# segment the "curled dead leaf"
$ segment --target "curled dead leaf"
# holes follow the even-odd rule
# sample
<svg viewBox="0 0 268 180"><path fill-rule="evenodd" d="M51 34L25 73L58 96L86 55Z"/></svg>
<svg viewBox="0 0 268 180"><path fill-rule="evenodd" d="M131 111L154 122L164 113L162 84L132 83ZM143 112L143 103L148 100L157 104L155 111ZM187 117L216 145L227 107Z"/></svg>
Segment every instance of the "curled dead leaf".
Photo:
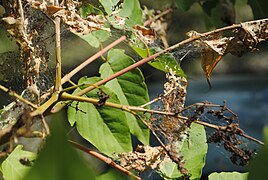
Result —
<svg viewBox="0 0 268 180"><path fill-rule="evenodd" d="M201 53L201 66L203 70L205 73L207 80L208 83L210 88L211 88L210 78L212 73L214 69L218 63L222 58L222 55L221 55L214 50L210 48L204 48Z"/></svg>
<svg viewBox="0 0 268 180"><path fill-rule="evenodd" d="M259 43L268 39L268 19L259 20L242 23L238 26L239 25L233 25L233 31L232 31L224 37L221 32L217 31L210 33L206 33L202 34L194 31L189 31L186 35L190 38L197 37L201 37L193 43L196 46L200 46L203 48L201 54L201 66L206 76L209 86L211 87L210 81L210 77L215 67L222 58L225 55L229 53L236 56L240 57L246 53L256 49L256 47Z"/></svg>

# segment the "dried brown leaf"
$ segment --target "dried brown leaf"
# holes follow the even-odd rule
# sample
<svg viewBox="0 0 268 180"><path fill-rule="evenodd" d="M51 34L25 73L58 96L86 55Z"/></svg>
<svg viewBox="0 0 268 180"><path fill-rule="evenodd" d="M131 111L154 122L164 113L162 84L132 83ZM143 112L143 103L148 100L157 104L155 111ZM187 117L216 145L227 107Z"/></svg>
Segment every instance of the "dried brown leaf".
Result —
<svg viewBox="0 0 268 180"><path fill-rule="evenodd" d="M241 24L243 29L252 36L253 39L258 43L262 41L264 41L268 39L268 19L263 19L261 20L253 21L242 23Z"/></svg>
<svg viewBox="0 0 268 180"><path fill-rule="evenodd" d="M202 50L201 57L201 66L202 68L205 73L209 86L211 87L210 81L210 77L214 69L218 62L222 59L222 55L221 55L217 52L214 50L210 48L206 48Z"/></svg>

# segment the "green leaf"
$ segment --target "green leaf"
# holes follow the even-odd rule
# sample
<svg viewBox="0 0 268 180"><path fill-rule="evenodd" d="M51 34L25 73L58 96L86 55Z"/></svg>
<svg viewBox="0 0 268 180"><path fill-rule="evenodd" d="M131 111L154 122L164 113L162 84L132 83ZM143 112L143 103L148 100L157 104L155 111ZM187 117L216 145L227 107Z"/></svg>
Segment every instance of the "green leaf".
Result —
<svg viewBox="0 0 268 180"><path fill-rule="evenodd" d="M268 18L266 17L268 17L268 13L267 9L268 5L268 1L266 0L248 0L248 4L250 5L254 15L254 19Z"/></svg>
<svg viewBox="0 0 268 180"><path fill-rule="evenodd" d="M22 150L23 145L18 145L14 150L5 160L2 164L1 166L1 170L3 174L4 179L7 180L18 180L23 179L24 176L28 173L31 168L32 161L35 160L36 156L36 154L34 153Z"/></svg>
<svg viewBox="0 0 268 180"><path fill-rule="evenodd" d="M95 31L94 31L88 34L80 36L80 38L84 39L87 43L96 48L98 48L102 42L104 42L110 37L111 33L105 30L97 30Z"/></svg>
<svg viewBox="0 0 268 180"><path fill-rule="evenodd" d="M163 55L158 57L154 60L149 62L148 64L157 69L166 72L170 72L170 69L172 69L175 73L177 76L186 77L185 73L183 71L177 61L172 54L168 53L167 53Z"/></svg>
<svg viewBox="0 0 268 180"><path fill-rule="evenodd" d="M114 153L128 152L132 150L131 137L130 132L125 114L122 110L106 106L98 107L90 103L82 102L73 102L71 106L68 109L68 119L71 125L76 123L76 127L81 136L87 140L94 145L97 149L106 154L110 156L114 156ZM120 102L118 98L114 92L110 89L101 85L101 90L107 95L109 95L108 102L111 102L119 104ZM95 77L89 78L83 77L79 80L79 84L93 84L97 82L102 79ZM98 99L98 95L99 88L89 92L85 96ZM77 89L74 93L75 94L81 90ZM77 109L73 107L79 108Z"/></svg>
<svg viewBox="0 0 268 180"><path fill-rule="evenodd" d="M189 139L184 141L181 151L184 161L185 159L185 163L184 167L188 170L190 175L190 179L200 179L200 178L202 174L202 168L204 167L205 163L205 159L207 151L208 145L207 147L206 133L204 127L201 125L195 124L193 123L189 131ZM160 166L160 170L162 174L164 177L173 178L178 178L182 176L182 175L177 168L177 164L173 162L169 162Z"/></svg>
<svg viewBox="0 0 268 180"><path fill-rule="evenodd" d="M88 5L83 5L79 8L79 12L82 18L85 18L89 15L94 13L95 14L103 14L102 11L91 4L86 4Z"/></svg>
<svg viewBox="0 0 268 180"><path fill-rule="evenodd" d="M148 89L145 83L144 78L141 71L137 68L130 71L120 76L119 77L108 82L105 86L108 87L114 91L118 97L120 104L126 105L139 106L149 101ZM128 56L124 54L124 50L115 49L108 51L107 62L103 64L100 68L99 72L100 72L102 78L106 78L119 71L133 64L134 60ZM149 131L147 127L138 119L133 115L129 113L125 112L125 115L127 118L128 125L130 128L131 133L135 135L142 143L148 145L149 143Z"/></svg>
<svg viewBox="0 0 268 180"><path fill-rule="evenodd" d="M60 119L55 119L52 122L51 132L51 136L48 138L44 148L42 150L33 167L29 173L24 179L27 180L58 180L62 179L66 180L83 179L87 179L91 178L94 179L95 175L93 171L89 167L80 157L67 141L66 132Z"/></svg>
<svg viewBox="0 0 268 180"><path fill-rule="evenodd" d="M196 0L175 0L175 2L180 9L184 11L188 11L193 4L194 4Z"/></svg>
<svg viewBox="0 0 268 180"><path fill-rule="evenodd" d="M137 0L124 0L122 7L123 7L121 11L119 13L120 16L126 18L126 26L130 28L138 24L142 25L142 9L140 7L139 1Z"/></svg>
<svg viewBox="0 0 268 180"><path fill-rule="evenodd" d="M171 53L167 53L163 55L156 58L155 60L148 62L148 64L157 69L164 72L170 72L170 69L172 69L172 71L176 73L177 76L186 77L186 75L181 68L178 62L175 58ZM148 55L148 54L147 50L136 46L131 46L136 53L143 58L147 57ZM153 54L155 53L155 49L150 49L150 53Z"/></svg>
<svg viewBox="0 0 268 180"><path fill-rule="evenodd" d="M108 0L110 1L104 0L100 0L100 2L108 15L106 17L113 27L120 29L127 28L132 29L132 27L138 24L142 24L142 11L138 0L124 0L122 4L119 0Z"/></svg>
<svg viewBox="0 0 268 180"><path fill-rule="evenodd" d="M266 170L268 159L268 126L265 126L264 129L264 145L258 154L255 159L252 160L249 164L249 174L248 178L249 180L262 179L267 179L268 175L268 171Z"/></svg>
<svg viewBox="0 0 268 180"><path fill-rule="evenodd" d="M144 58L148 57L148 53L146 49L133 45L134 46L131 46L134 51L141 57Z"/></svg>
<svg viewBox="0 0 268 180"><path fill-rule="evenodd" d="M204 13L205 18L205 22L208 29L209 28L216 27L217 28L225 26L234 24L235 22L235 10L234 6L235 2L234 0L227 1L223 1L217 0L212 1L206 0L202 5L202 9L204 10L205 14Z"/></svg>
<svg viewBox="0 0 268 180"><path fill-rule="evenodd" d="M248 173L231 172L222 172L220 173L214 173L210 174L208 178L210 179L208 180L247 180Z"/></svg>
<svg viewBox="0 0 268 180"><path fill-rule="evenodd" d="M119 2L121 0L100 0L100 2L104 8L106 12L108 15L112 14L113 11L115 7Z"/></svg>

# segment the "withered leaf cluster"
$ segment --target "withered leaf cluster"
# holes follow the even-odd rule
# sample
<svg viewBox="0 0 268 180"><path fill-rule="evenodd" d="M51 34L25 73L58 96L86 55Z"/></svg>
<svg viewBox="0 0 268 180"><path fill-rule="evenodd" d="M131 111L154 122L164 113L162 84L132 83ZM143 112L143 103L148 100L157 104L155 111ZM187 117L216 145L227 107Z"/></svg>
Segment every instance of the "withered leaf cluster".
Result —
<svg viewBox="0 0 268 180"><path fill-rule="evenodd" d="M124 153L118 154L118 156L120 160L120 165L128 170L136 170L140 172L143 172L149 168L154 169L156 169L163 160L163 158L165 155L165 153L163 147L159 146L156 147L144 146L139 145L135 151L127 153Z"/></svg>
<svg viewBox="0 0 268 180"><path fill-rule="evenodd" d="M256 49L256 47L259 43L268 40L268 19L263 19L261 20L251 21L249 22L241 23L237 25L230 26L230 29L233 29L232 32L224 32L230 34L224 35L223 32L224 28L221 29L222 31L215 31L215 33L211 33L207 35L206 33L202 34L192 31L188 32L187 34L190 38L198 35L201 37L195 42L197 46L203 46L201 57L201 65L204 71L209 82L213 70L217 64L222 58L225 55L229 53L236 56L240 57L246 53Z"/></svg>
<svg viewBox="0 0 268 180"><path fill-rule="evenodd" d="M57 16L61 18L63 23L66 25L70 32L71 32L77 35L85 35L91 32L97 30L101 30L99 29L110 31L110 29L105 27L104 25L107 20L106 20L105 16L100 14L96 15L89 15L85 18L81 17L79 13L78 12L79 6L80 6L78 2L70 0L66 0L63 6L56 6L52 3L49 1L43 1L41 2L37 0L28 0L32 7L40 10L46 14L49 17L53 18Z"/></svg>

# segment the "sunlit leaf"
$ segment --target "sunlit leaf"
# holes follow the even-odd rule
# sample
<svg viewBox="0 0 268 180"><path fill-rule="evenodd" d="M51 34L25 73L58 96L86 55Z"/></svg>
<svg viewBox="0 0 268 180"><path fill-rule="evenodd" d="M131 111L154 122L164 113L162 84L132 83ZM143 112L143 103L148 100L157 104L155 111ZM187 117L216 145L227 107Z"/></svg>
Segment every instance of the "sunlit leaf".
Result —
<svg viewBox="0 0 268 180"><path fill-rule="evenodd" d="M205 128L201 125L196 124L192 124L190 129L189 132L189 137L188 139L184 141L182 148L181 146L181 151L183 158L185 161L184 169L185 168L188 170L190 175L190 179L200 179L200 178L202 174L202 170L205 164L205 160L208 146L207 144ZM162 164L160 167L160 171L163 177L172 178L178 178L182 176L177 167L177 164L173 162L167 162L166 164Z"/></svg>
<svg viewBox="0 0 268 180"><path fill-rule="evenodd" d="M123 17L126 18L126 23L127 27L132 27L139 24L141 25L142 23L142 11L138 0L124 0L122 7L123 7L119 14Z"/></svg>
<svg viewBox="0 0 268 180"><path fill-rule="evenodd" d="M1 165L1 169L3 176L5 180L18 180L23 179L23 178L29 171L30 170L34 160L36 159L36 154L34 153L22 150L23 146L22 145L18 145L14 150Z"/></svg>
<svg viewBox="0 0 268 180"><path fill-rule="evenodd" d="M226 172L216 173L217 172L210 174L208 178L210 180L247 180L248 174L248 173L231 172Z"/></svg>
<svg viewBox="0 0 268 180"><path fill-rule="evenodd" d="M24 179L27 180L57 180L62 179L66 180L83 179L88 179L90 176L93 180L96 174L85 163L67 141L66 132L63 125L59 119L53 119L56 121L52 121L51 132L51 136L48 138L44 147L40 153L33 167L29 172Z"/></svg>
<svg viewBox="0 0 268 180"><path fill-rule="evenodd" d="M118 4L120 0L100 0L100 2L104 8L106 13L109 15L113 12L113 10L117 4Z"/></svg>
<svg viewBox="0 0 268 180"><path fill-rule="evenodd" d="M177 76L186 77L186 76L181 68L179 64L172 54L168 53L167 53L163 55L158 57L154 60L149 62L148 64L155 68L165 72L170 72L170 69L172 69L172 70Z"/></svg>
<svg viewBox="0 0 268 180"><path fill-rule="evenodd" d="M105 86L113 90L116 94L121 104L126 105L139 106L144 104L149 101L148 89L145 83L144 78L141 71L137 68L124 74L115 79L108 82ZM134 60L125 54L123 50L114 49L109 51L107 58L107 62L102 65L99 72L100 72L102 78L106 78L119 71L133 64ZM128 125L132 134L136 136L141 142L145 144L149 144L149 131L147 127L143 124L141 120L137 119L134 115L125 112L128 121Z"/></svg>
<svg viewBox="0 0 268 180"><path fill-rule="evenodd" d="M149 62L147 63L150 65L155 68L164 72L170 72L170 69L172 69L172 71L176 73L177 76L186 77L186 75L181 68L178 62L172 54L168 53L167 53L163 55L156 58L156 59ZM137 53L139 55L143 58L147 57L148 55L148 54L147 50L139 47L133 46L132 47ZM153 48L152 50L151 48L150 53L153 54L154 52Z"/></svg>
<svg viewBox="0 0 268 180"><path fill-rule="evenodd" d="M113 27L120 29L128 28L130 29L134 26L138 24L142 24L142 11L138 0L126 0L122 2L118 0L114 0L106 1L102 0L100 1L108 15L106 18L107 18Z"/></svg>
<svg viewBox="0 0 268 180"><path fill-rule="evenodd" d="M106 41L110 36L111 35L110 32L109 32L105 30L98 30L94 31L88 34L80 36L79 37L85 40L87 43L96 48L98 48L102 42Z"/></svg>
<svg viewBox="0 0 268 180"><path fill-rule="evenodd" d="M127 152L132 150L130 130L129 129L126 116L122 110L110 107L105 106L99 107L90 103L82 102L73 102L71 106L68 109L68 119L71 125L75 125L80 135L94 145L97 149L106 154L112 157L114 153ZM88 97L99 99L98 93L103 93L109 96L107 101L115 103L120 104L120 102L117 96L110 88L102 86L100 91L98 88L86 94L87 98ZM96 77L89 78L83 77L79 79L79 84L93 84L100 80L100 78ZM74 93L77 93L81 90L77 89Z"/></svg>

